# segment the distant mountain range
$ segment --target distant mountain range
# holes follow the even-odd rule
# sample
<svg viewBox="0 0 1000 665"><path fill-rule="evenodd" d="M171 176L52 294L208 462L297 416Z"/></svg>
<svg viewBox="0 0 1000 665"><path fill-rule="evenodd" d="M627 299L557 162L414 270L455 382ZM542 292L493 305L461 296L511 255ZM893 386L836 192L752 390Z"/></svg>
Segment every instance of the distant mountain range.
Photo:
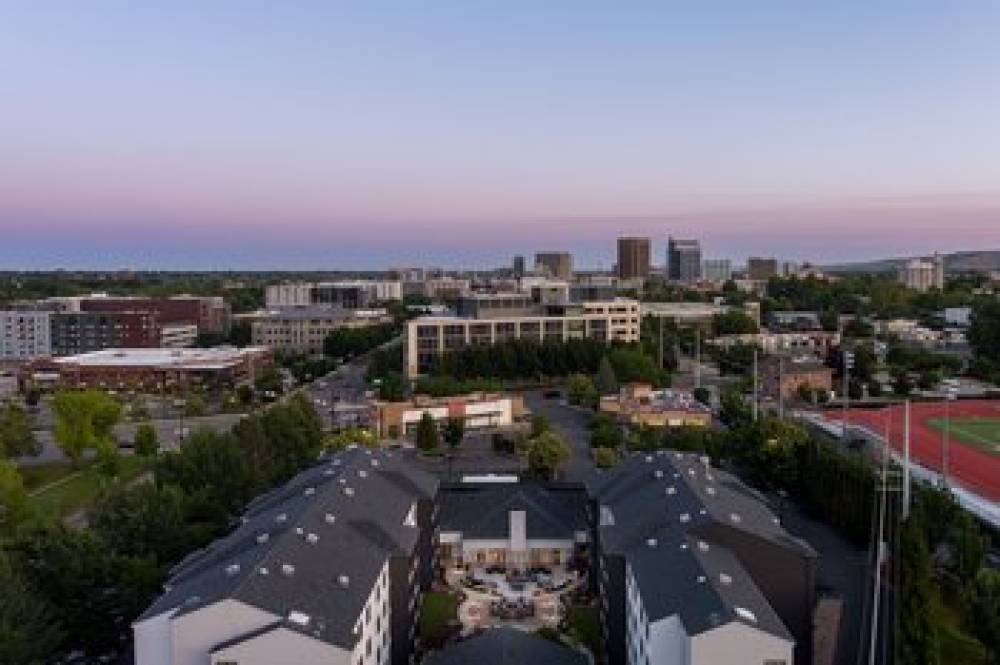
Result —
<svg viewBox="0 0 1000 665"><path fill-rule="evenodd" d="M981 272L1000 271L1000 250L988 250L986 251L966 251L944 254L946 272L954 273L961 272ZM821 266L823 270L831 273L844 272L895 272L900 265L914 257L899 257L862 262L827 265Z"/></svg>

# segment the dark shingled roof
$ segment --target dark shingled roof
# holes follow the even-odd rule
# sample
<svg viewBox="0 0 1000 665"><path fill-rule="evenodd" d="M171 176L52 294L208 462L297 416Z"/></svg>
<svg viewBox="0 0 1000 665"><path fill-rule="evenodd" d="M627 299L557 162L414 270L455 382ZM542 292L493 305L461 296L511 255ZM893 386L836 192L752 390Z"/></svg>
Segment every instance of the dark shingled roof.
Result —
<svg viewBox="0 0 1000 665"><path fill-rule="evenodd" d="M443 487L439 495L441 532L461 532L465 538L504 539L509 536L509 512L523 510L526 514L527 539L573 539L575 532L587 530L586 505L586 492L579 486L547 486L517 483L485 483Z"/></svg>
<svg viewBox="0 0 1000 665"><path fill-rule="evenodd" d="M730 474L710 466L695 454L660 451L654 454L632 456L616 469L593 478L588 487L591 497L597 503L600 535L604 553L624 556L633 570L646 612L653 621L678 614L691 636L733 620L739 621L788 640L793 639L737 557L725 547L709 540L708 527L734 529L813 556L814 552L805 542L793 537L782 528L761 497Z"/></svg>
<svg viewBox="0 0 1000 665"><path fill-rule="evenodd" d="M344 648L353 648L358 637L352 630L384 564L392 554L411 552L418 539L417 529L403 524L415 501L435 497L438 480L406 463L393 452L354 448L321 459L318 464L304 471L284 485L251 501L237 529L176 565L162 595L138 620L176 609L179 614L194 611L228 597L278 615L287 627ZM307 627L286 620L292 610L310 616ZM346 587L341 582L342 575L347 577Z"/></svg>
<svg viewBox="0 0 1000 665"><path fill-rule="evenodd" d="M428 665L466 665L472 663L479 665L586 665L589 661L583 654L557 644L549 640L509 627L490 629L479 635L450 646L439 652L430 655L424 662Z"/></svg>

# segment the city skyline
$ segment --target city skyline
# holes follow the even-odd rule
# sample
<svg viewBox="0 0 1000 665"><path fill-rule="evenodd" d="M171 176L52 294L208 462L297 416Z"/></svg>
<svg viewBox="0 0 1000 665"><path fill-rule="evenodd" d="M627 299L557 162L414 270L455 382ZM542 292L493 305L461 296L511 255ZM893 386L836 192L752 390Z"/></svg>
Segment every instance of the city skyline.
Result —
<svg viewBox="0 0 1000 665"><path fill-rule="evenodd" d="M791 3L708 9L638 6L612 10L586 3L464 8L379 8L305 4L279 9L260 4L172 4L161 9L106 2L83 10L49 2L0 8L0 61L3 67L0 181L0 262L8 268L380 268L398 264L491 267L540 249L566 249L580 267L611 269L618 235L651 236L655 264L669 235L701 239L706 259L769 255L823 263L1000 247L1000 122L993 111L1000 101L1000 8L985 2L945 8L894 6L801 7Z"/></svg>

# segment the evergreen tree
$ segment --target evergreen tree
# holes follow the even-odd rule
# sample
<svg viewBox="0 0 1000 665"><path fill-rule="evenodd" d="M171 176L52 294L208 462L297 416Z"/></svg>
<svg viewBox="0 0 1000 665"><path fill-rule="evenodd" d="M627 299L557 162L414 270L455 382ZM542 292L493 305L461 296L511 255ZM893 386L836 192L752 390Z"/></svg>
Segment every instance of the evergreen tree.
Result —
<svg viewBox="0 0 1000 665"><path fill-rule="evenodd" d="M40 445L35 436L26 412L23 408L11 402L0 409L0 457L16 457L37 455L41 449Z"/></svg>
<svg viewBox="0 0 1000 665"><path fill-rule="evenodd" d="M437 448L439 444L439 434L437 426L433 418L430 413L425 411L422 415L417 427L416 438L416 444L419 449L425 451L431 451Z"/></svg>
<svg viewBox="0 0 1000 665"><path fill-rule="evenodd" d="M1000 665L1000 571L986 568L980 571L967 594L967 609L969 628L985 647L988 665Z"/></svg>
<svg viewBox="0 0 1000 665"><path fill-rule="evenodd" d="M899 629L897 637L897 662L901 665L935 665L939 664L937 624L933 616L933 608L936 601L936 595L929 554L925 541L922 524L923 516L916 510L903 524L900 531L899 552L897 564L900 570Z"/></svg>
<svg viewBox="0 0 1000 665"><path fill-rule="evenodd" d="M595 385L600 395L609 395L618 392L618 379L608 357L605 356L601 359L595 383Z"/></svg>
<svg viewBox="0 0 1000 665"><path fill-rule="evenodd" d="M134 447L136 455L143 457L152 457L156 455L159 449L158 437L154 426L149 422L143 422L137 427L134 439Z"/></svg>
<svg viewBox="0 0 1000 665"><path fill-rule="evenodd" d="M12 565L0 550L0 648L0 662L27 665L41 665L55 661L55 650L62 641L64 635L45 599L39 596L24 577Z"/></svg>

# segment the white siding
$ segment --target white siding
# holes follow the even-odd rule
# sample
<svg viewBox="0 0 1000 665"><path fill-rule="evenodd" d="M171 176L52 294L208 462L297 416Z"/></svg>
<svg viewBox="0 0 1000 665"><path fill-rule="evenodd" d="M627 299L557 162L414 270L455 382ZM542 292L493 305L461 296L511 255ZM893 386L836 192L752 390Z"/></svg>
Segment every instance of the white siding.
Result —
<svg viewBox="0 0 1000 665"><path fill-rule="evenodd" d="M137 665L173 665L173 658L171 620L175 610L171 610L133 624L134 646L135 661Z"/></svg>
<svg viewBox="0 0 1000 665"><path fill-rule="evenodd" d="M204 665L209 662L209 651L218 644L258 629L283 618L262 610L231 599L227 599L176 618L172 622L172 643L173 661L171 665ZM136 665L149 665L140 660Z"/></svg>
<svg viewBox="0 0 1000 665"><path fill-rule="evenodd" d="M234 662L240 665L313 665L320 663L327 665L351 665L352 653L283 627L272 630L216 652L211 659L212 665L217 663Z"/></svg>
<svg viewBox="0 0 1000 665"><path fill-rule="evenodd" d="M733 621L691 638L691 665L751 665L762 664L766 661L784 661L788 665L793 663L793 642L775 636L739 622Z"/></svg>

